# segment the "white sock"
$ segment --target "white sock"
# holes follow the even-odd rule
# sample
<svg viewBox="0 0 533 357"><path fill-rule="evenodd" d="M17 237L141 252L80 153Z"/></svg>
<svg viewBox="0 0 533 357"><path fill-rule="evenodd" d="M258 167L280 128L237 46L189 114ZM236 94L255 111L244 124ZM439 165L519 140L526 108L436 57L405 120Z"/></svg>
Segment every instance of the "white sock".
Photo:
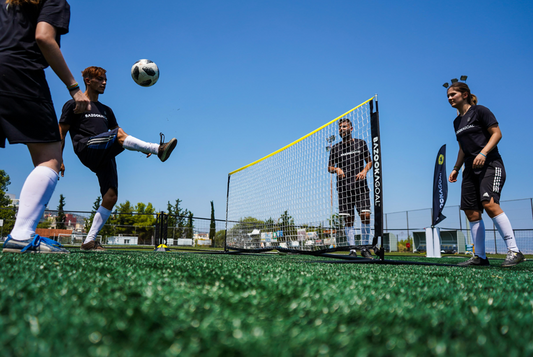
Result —
<svg viewBox="0 0 533 357"><path fill-rule="evenodd" d="M500 235L501 235L505 242L508 250L515 252L519 252L513 230L510 221L504 212L502 213L492 219Z"/></svg>
<svg viewBox="0 0 533 357"><path fill-rule="evenodd" d="M124 148L129 150L134 151L142 152L147 154L149 153L156 154L158 153L159 145L154 143L149 143L136 138L130 135L128 135L124 141L123 146Z"/></svg>
<svg viewBox="0 0 533 357"><path fill-rule="evenodd" d="M370 237L370 232L371 232L369 224L362 224L361 226L362 240L362 244L365 245L371 244Z"/></svg>
<svg viewBox="0 0 533 357"><path fill-rule="evenodd" d="M51 168L44 166L37 166L28 176L24 184L20 194L19 207L14 227L11 233L11 237L15 240L24 240L29 239L31 235L35 233L35 230L52 195L58 181L58 174Z"/></svg>
<svg viewBox="0 0 533 357"><path fill-rule="evenodd" d="M475 250L475 255L483 259L486 259L485 246L485 227L482 219L474 222L470 222L470 226Z"/></svg>
<svg viewBox="0 0 533 357"><path fill-rule="evenodd" d="M90 230L84 242L84 244L95 240L98 233L103 227L107 221L112 211L107 209L102 206L100 206L97 211L93 219L92 225Z"/></svg>
<svg viewBox="0 0 533 357"><path fill-rule="evenodd" d="M345 234L347 238L348 244L350 246L355 246L355 228L353 227L346 226L345 229Z"/></svg>

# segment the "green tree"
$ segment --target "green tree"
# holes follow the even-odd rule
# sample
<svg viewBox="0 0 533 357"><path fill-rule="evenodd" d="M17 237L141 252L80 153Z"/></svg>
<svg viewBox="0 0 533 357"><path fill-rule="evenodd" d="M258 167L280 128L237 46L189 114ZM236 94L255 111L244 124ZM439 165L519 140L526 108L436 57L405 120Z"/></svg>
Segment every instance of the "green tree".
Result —
<svg viewBox="0 0 533 357"><path fill-rule="evenodd" d="M59 229L66 229L66 218L64 210L65 202L65 197L61 194L60 193L59 205L57 209L58 209L58 213L56 219L56 228Z"/></svg>
<svg viewBox="0 0 533 357"><path fill-rule="evenodd" d="M134 209L137 214L133 217L134 219L135 235L139 238L139 242L147 243L151 243L151 238L154 233L153 228L156 222L155 213L155 209L151 203L146 204L142 203L138 203Z"/></svg>
<svg viewBox="0 0 533 357"><path fill-rule="evenodd" d="M225 237L225 230L220 230L218 231L217 231L214 238L215 246L216 247L222 248L224 247Z"/></svg>
<svg viewBox="0 0 533 357"><path fill-rule="evenodd" d="M181 238L188 237L187 228L187 218L191 211L180 207L181 200L176 199L174 206L169 201L167 204L167 209L169 216L168 220L168 224L169 230L173 230L167 235L170 237L177 238Z"/></svg>
<svg viewBox="0 0 533 357"><path fill-rule="evenodd" d="M186 234L187 238L193 238L193 231L194 227L193 214L192 212L189 212L187 222L186 230L187 230Z"/></svg>
<svg viewBox="0 0 533 357"><path fill-rule="evenodd" d="M134 222L135 224L134 212L134 208L129 201L124 202L126 203L119 204L116 210L117 215L115 217L111 222L115 227L114 231L116 235L120 234L125 235L133 235L135 231Z"/></svg>
<svg viewBox="0 0 533 357"><path fill-rule="evenodd" d="M209 239L211 239L212 245L210 246L215 247L215 243L216 227L215 216L214 203L215 202L211 201L211 218L210 222Z"/></svg>
<svg viewBox="0 0 533 357"><path fill-rule="evenodd" d="M9 206L12 204L12 200L7 195L7 188L10 184L10 178L4 170L0 170L0 207L4 208Z"/></svg>
<svg viewBox="0 0 533 357"><path fill-rule="evenodd" d="M12 201L7 194L8 188L7 188L10 184L10 178L4 170L0 170L0 219L3 220L3 225L0 229L2 236L9 234L14 226L16 214L16 208L12 206Z"/></svg>

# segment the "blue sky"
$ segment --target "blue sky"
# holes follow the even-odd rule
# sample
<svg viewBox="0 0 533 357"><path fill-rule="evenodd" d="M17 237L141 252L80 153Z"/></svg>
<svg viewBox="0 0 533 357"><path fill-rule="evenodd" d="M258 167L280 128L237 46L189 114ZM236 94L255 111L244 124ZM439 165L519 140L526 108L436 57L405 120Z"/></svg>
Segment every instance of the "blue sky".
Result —
<svg viewBox="0 0 533 357"><path fill-rule="evenodd" d="M434 163L439 146L448 144L448 174L454 163L458 148L452 127L455 111L447 102L443 83L462 75L469 75L468 83L481 102L495 113L503 133L503 139L499 147L505 162L508 176L502 199L533 197L531 136L533 125L527 104L533 96L533 22L533 3L529 1L473 1L465 2L401 1L164 1L156 3L134 0L126 2L95 0L71 0L71 32L62 38L62 50L72 71L81 83L80 71L94 64L108 70L108 88L99 100L113 109L122 128L129 134L147 141L158 141L160 131L179 140L177 149L167 162L161 163L154 157L147 159L140 153L124 152L117 159L119 170L119 202L151 202L157 210L165 210L167 201L183 200L182 205L201 217L210 217L210 201L214 200L217 219L225 217L227 173L267 155L317 128L376 94L379 98L383 157L384 211L389 212L430 207ZM69 139L65 151L66 174L59 183L48 207L57 208L60 193L65 196L67 210L90 210L99 192L97 178L77 160ZM12 177L8 192L18 196L24 180L32 168L28 151L24 145L9 145L2 152L0 167ZM160 66L160 81L154 87L144 88L133 83L130 74L131 65L140 58L150 58ZM63 84L48 70L48 77L58 115L69 96ZM459 204L460 183L449 185L448 205Z"/></svg>

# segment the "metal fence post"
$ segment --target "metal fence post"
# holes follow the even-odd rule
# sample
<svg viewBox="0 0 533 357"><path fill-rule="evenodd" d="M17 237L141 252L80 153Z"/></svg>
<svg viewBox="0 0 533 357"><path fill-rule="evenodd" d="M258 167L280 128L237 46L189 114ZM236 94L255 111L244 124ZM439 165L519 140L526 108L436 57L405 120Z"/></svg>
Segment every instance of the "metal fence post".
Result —
<svg viewBox="0 0 533 357"><path fill-rule="evenodd" d="M406 215L407 231L407 242L409 242L409 222L408 211L406 211ZM413 246L412 248L414 253L414 238L413 240Z"/></svg>

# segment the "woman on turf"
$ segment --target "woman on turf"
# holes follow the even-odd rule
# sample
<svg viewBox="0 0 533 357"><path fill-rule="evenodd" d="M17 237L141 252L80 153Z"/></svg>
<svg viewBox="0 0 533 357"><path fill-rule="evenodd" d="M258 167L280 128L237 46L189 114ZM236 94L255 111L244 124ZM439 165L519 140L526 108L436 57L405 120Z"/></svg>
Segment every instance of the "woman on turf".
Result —
<svg viewBox="0 0 533 357"><path fill-rule="evenodd" d="M35 235L35 229L55 188L62 160L61 151L61 140L58 129L57 120L44 70L49 65L66 86L76 103L76 110L83 113L90 105L90 101L79 88L64 59L59 46L60 35L68 33L70 14L70 7L66 0L0 0L0 147L4 148L6 137L10 144L21 143L27 145L33 162L34 168L24 183L20 196L19 208L14 228L3 246L3 252L27 252L62 253L68 252L53 241Z"/></svg>
<svg viewBox="0 0 533 357"><path fill-rule="evenodd" d="M482 219L482 211L486 210L506 243L508 251L507 257L502 266L507 267L516 265L524 260L524 256L518 249L510 221L499 205L501 192L506 178L504 165L498 150L497 145L502 136L497 120L489 109L480 105L476 105L477 99L470 91L469 87L465 83L457 82L451 85L447 91L448 100L452 107L458 110L458 115L454 121L454 126L457 139L459 143L459 151L455 165L449 177L449 182L456 182L460 167L464 164L464 168L461 195L461 209L464 210L470 224L475 250L475 256L459 265L466 266L474 265L480 266L489 265L485 252L485 228Z"/></svg>

